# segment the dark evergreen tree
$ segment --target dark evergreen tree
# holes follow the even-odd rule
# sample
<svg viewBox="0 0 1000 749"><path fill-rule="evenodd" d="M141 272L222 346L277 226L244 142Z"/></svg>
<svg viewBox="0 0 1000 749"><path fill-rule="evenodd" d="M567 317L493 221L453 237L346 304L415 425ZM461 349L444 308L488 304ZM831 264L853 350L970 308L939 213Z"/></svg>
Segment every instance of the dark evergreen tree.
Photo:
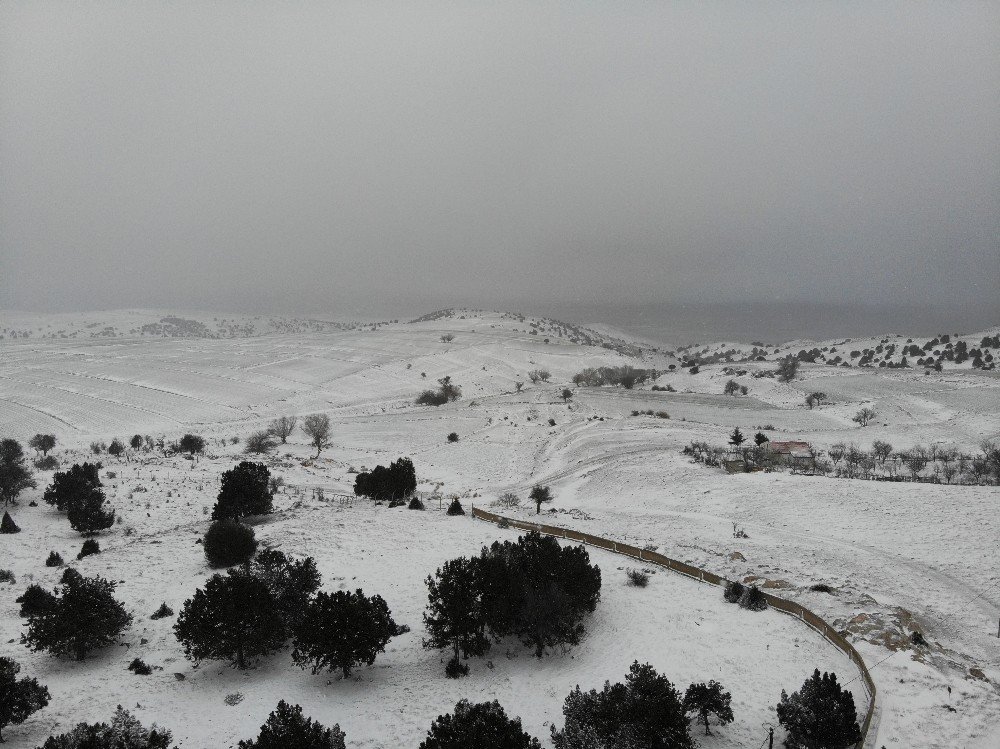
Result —
<svg viewBox="0 0 1000 749"><path fill-rule="evenodd" d="M20 616L25 617L36 615L48 612L54 609L56 604L56 599L55 595L38 584L32 583L25 591L22 595L14 601L21 604Z"/></svg>
<svg viewBox="0 0 1000 749"><path fill-rule="evenodd" d="M256 551L257 543L253 529L232 519L226 518L213 522L206 531L203 541L203 549L207 560L212 567L230 567L248 561Z"/></svg>
<svg viewBox="0 0 1000 749"><path fill-rule="evenodd" d="M110 527L115 523L115 512L105 507L105 496L102 489L92 487L90 491L86 491L68 504L67 509L67 516L72 528L84 535L90 535Z"/></svg>
<svg viewBox="0 0 1000 749"><path fill-rule="evenodd" d="M86 539L82 545L81 551L77 554L77 559L80 560L88 556L100 553L99 543L94 539Z"/></svg>
<svg viewBox="0 0 1000 749"><path fill-rule="evenodd" d="M356 592L340 591L331 593L320 592L310 601L301 620L295 628L292 657L294 662L302 668L311 668L314 675L323 669L342 671L344 678L348 678L353 667L358 664L372 665L378 653L384 652L385 646L398 631L384 600L378 594L367 598L359 588Z"/></svg>
<svg viewBox="0 0 1000 749"><path fill-rule="evenodd" d="M536 504L536 514L540 514L540 508L543 503L551 502L553 498L552 492L548 486L535 485L532 489L528 498Z"/></svg>
<svg viewBox="0 0 1000 749"><path fill-rule="evenodd" d="M169 731L157 727L155 723L148 729L137 719L119 705L110 723L80 724L67 733L49 737L40 749L169 749L173 737Z"/></svg>
<svg viewBox="0 0 1000 749"><path fill-rule="evenodd" d="M249 573L265 584L273 597L286 627L286 631L290 633L303 617L310 599L320 586L321 578L314 559L310 557L300 560L292 560L280 551L267 549L258 554L249 564Z"/></svg>
<svg viewBox="0 0 1000 749"><path fill-rule="evenodd" d="M130 445L133 450L139 450L143 446L144 442L142 435L137 434L132 437L130 441Z"/></svg>
<svg viewBox="0 0 1000 749"><path fill-rule="evenodd" d="M185 434L180 440L178 444L181 450L192 455L204 452L205 441L201 436L192 434Z"/></svg>
<svg viewBox="0 0 1000 749"><path fill-rule="evenodd" d="M705 735L711 735L709 727L709 717L714 714L718 719L720 725L726 725L733 722L734 716L731 707L731 693L723 691L722 685L711 679L707 684L703 683L692 683L688 688L684 697L683 706L685 713L695 713L697 718L703 722L705 729Z"/></svg>
<svg viewBox="0 0 1000 749"><path fill-rule="evenodd" d="M285 643L287 635L279 609L266 585L244 570L236 569L225 575L216 574L207 581L204 589L197 590L192 598L185 602L174 627L175 635L182 645L186 656L194 660L212 659L226 661L241 669L253 666L260 657L277 650Z"/></svg>
<svg viewBox="0 0 1000 749"><path fill-rule="evenodd" d="M29 716L45 707L49 702L50 696L46 687L39 684L35 678L17 678L21 666L10 658L0 657L0 744L4 741L1 731L9 725L18 725L24 722Z"/></svg>
<svg viewBox="0 0 1000 749"><path fill-rule="evenodd" d="M55 435L36 434L29 441L29 446L45 455L56 446L56 439Z"/></svg>
<svg viewBox="0 0 1000 749"><path fill-rule="evenodd" d="M747 440L740 430L739 427L735 427L733 432L730 436L729 440L729 444L737 448L741 445Z"/></svg>
<svg viewBox="0 0 1000 749"><path fill-rule="evenodd" d="M738 601L740 607L753 611L763 611L769 606L764 595L755 584L744 589Z"/></svg>
<svg viewBox="0 0 1000 749"><path fill-rule="evenodd" d="M389 467L378 465L370 472L362 472L358 474L355 481L354 492L356 496L367 496L376 500L402 500L416 491L416 480L415 469L412 462L409 458L401 458L396 461L392 462Z"/></svg>
<svg viewBox="0 0 1000 749"><path fill-rule="evenodd" d="M784 382L791 382L796 376L801 362L794 356L789 355L781 360L776 371L779 381Z"/></svg>
<svg viewBox="0 0 1000 749"><path fill-rule="evenodd" d="M785 745L789 749L845 749L860 741L861 735L852 693L842 688L833 672L820 674L818 668L811 677L807 679L800 690L789 697L783 689L777 709L778 722L787 730Z"/></svg>
<svg viewBox="0 0 1000 749"><path fill-rule="evenodd" d="M746 587L737 581L728 582L724 591L724 599L728 602L737 604L743 595Z"/></svg>
<svg viewBox="0 0 1000 749"><path fill-rule="evenodd" d="M9 512L5 511L0 522L0 534L14 534L18 533L22 530L15 522Z"/></svg>
<svg viewBox="0 0 1000 749"><path fill-rule="evenodd" d="M337 723L331 728L327 728L318 722L304 716L299 705L291 706L282 699L268 717L256 739L240 741L237 749L345 749L345 735Z"/></svg>
<svg viewBox="0 0 1000 749"><path fill-rule="evenodd" d="M419 749L502 749L541 749L540 741L524 732L519 718L509 718L497 701L474 704L464 699L457 703L453 713L439 716L432 724L425 740L420 744Z"/></svg>
<svg viewBox="0 0 1000 749"><path fill-rule="evenodd" d="M270 474L268 468L262 463L244 461L222 474L221 486L212 515L213 521L225 518L239 519L243 517L272 513L272 496L269 490L269 482Z"/></svg>
<svg viewBox="0 0 1000 749"><path fill-rule="evenodd" d="M104 496L99 475L100 464L88 463L74 464L69 470L62 472L57 472L53 475L52 482L46 489L43 496L45 502L56 507L59 512L67 512L70 506L79 503L85 503L90 496L97 495L103 503Z"/></svg>
<svg viewBox="0 0 1000 749"><path fill-rule="evenodd" d="M109 454L119 458L125 451L125 446L122 441L115 437L112 441L107 450Z"/></svg>
<svg viewBox="0 0 1000 749"><path fill-rule="evenodd" d="M27 488L34 488L36 484L26 463L22 446L16 439L2 439L0 443L0 497L3 501L5 506L11 503L15 504L19 494Z"/></svg>
<svg viewBox="0 0 1000 749"><path fill-rule="evenodd" d="M55 551L51 551L49 555L46 560L45 565L48 567L57 567L62 566L64 562L62 557L59 553Z"/></svg>
<svg viewBox="0 0 1000 749"><path fill-rule="evenodd" d="M602 691L582 692L578 685L566 698L563 708L565 727L560 731L552 726L552 738L556 749L611 749L619 747L659 749L692 749L695 745L689 733L688 723L678 692L666 677L658 674L650 665L633 662L624 684L606 682Z"/></svg>
<svg viewBox="0 0 1000 749"><path fill-rule="evenodd" d="M489 650L490 642L485 632L485 623L480 601L477 560L460 557L447 562L426 580L429 592L428 597L429 601L423 619L429 636L422 642L425 648L452 648L451 671L455 676L464 675L462 668L455 668L454 663L458 663L460 657L481 656Z"/></svg>
<svg viewBox="0 0 1000 749"><path fill-rule="evenodd" d="M764 445L765 443L769 442L769 438L763 433L758 431L754 436L754 440L755 444L759 447Z"/></svg>
<svg viewBox="0 0 1000 749"><path fill-rule="evenodd" d="M28 615L27 630L21 637L21 642L34 651L46 650L60 656L71 655L82 661L91 650L106 647L116 642L123 631L131 625L132 617L113 595L115 584L100 577L87 578L67 569L62 584L57 588L54 603L49 609Z"/></svg>
<svg viewBox="0 0 1000 749"><path fill-rule="evenodd" d="M515 634L525 645L533 647L536 656L541 658L546 647L577 644L585 631L583 620L585 615L593 612L600 597L601 576L599 567L589 564L589 554L582 545L561 547L555 538L532 532L514 542L495 543L488 549L484 548L477 563L479 568L481 604L487 626L496 639Z"/></svg>
<svg viewBox="0 0 1000 749"><path fill-rule="evenodd" d="M445 513L450 516L457 516L466 514L462 505L457 496L452 499Z"/></svg>

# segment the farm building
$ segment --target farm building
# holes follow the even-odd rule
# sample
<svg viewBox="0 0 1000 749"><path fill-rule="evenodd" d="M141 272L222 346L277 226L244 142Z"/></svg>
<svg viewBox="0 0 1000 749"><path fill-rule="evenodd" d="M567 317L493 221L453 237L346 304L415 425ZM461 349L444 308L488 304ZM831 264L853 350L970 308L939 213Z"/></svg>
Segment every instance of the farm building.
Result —
<svg viewBox="0 0 1000 749"><path fill-rule="evenodd" d="M793 469L804 470L813 470L815 466L815 460L811 452L811 447L808 442L800 441L776 441L767 443L772 465L784 465Z"/></svg>

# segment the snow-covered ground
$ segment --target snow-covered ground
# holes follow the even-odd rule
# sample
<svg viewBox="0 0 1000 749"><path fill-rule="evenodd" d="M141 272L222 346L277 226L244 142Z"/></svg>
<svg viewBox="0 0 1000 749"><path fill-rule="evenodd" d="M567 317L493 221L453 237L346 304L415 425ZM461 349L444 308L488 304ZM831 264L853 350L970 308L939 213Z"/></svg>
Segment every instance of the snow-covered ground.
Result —
<svg viewBox="0 0 1000 749"><path fill-rule="evenodd" d="M58 435L57 458L65 465L85 459L89 442L140 433L172 439L189 430L209 437L208 456L197 462L143 455L126 464L104 455L108 492L124 522L100 537L103 553L79 562L80 570L123 581L118 593L137 617L122 646L78 664L31 653L17 643L21 628L14 599L33 580L52 586L59 573L42 565L50 548L74 557L81 540L48 506L28 507L51 477L45 472L14 513L23 533L0 537L0 568L13 570L18 583L0 587L1 654L13 656L52 690L52 705L6 733L12 746L32 746L77 721L107 718L117 703L172 729L181 747L225 747L252 735L279 698L296 701L321 722L339 722L352 746L416 746L432 719L460 698L497 699L545 743L568 690L622 679L631 660L650 661L682 689L692 680L718 679L733 692L736 723L701 741L708 747L759 745L782 689L795 690L814 667L836 670L866 704L857 673L845 657L805 626L774 612L754 616L722 602L717 590L660 570L646 590L624 586L625 559L591 549L604 574L603 598L580 647L536 661L520 648L498 647L463 680L446 680L439 656L420 647L426 576L445 560L515 531L441 513L322 502L294 489L278 501L280 512L257 527L258 537L289 553L316 556L326 588L359 587L385 596L397 621L412 626L374 664L347 682L302 672L282 653L250 672L185 661L167 620L147 618L164 599L176 610L210 574L195 540L204 532L221 473L240 458L240 446L219 441L258 429L276 415L328 412L334 423L334 445L315 463L300 432L279 450L272 470L294 486L349 492L355 470L410 455L422 484L485 505L509 489L525 497L534 482L550 483L556 497L545 521L645 545L731 577L753 577L846 630L868 663L881 693L877 747L994 747L1000 744L1000 529L998 488L844 480L783 474L732 475L688 461L679 450L693 439L722 443L736 424L749 434L767 424L770 438L806 439L823 450L834 442L887 440L898 448L934 441L975 453L980 441L1000 433L1000 379L995 372L955 368L927 375L922 370L845 368L806 364L791 385L749 374L771 362L704 365L697 374L670 372L656 380L678 392L577 387L569 404L558 394L583 367L620 364L667 369L678 358L645 346L640 358L569 340L579 335L517 316L468 313L419 322L230 338L17 339L0 341L0 434L24 439L39 431ZM463 389L463 399L440 408L412 406L413 398L447 374ZM727 365L747 370L748 397L723 397ZM880 416L864 430L850 418L861 405L874 405ZM124 667L136 655L164 670L133 677ZM823 390L834 403L808 411L802 397ZM918 651L906 642L912 629L923 631L932 646ZM645 409L668 411L670 420L629 415ZM530 383L529 370L551 371L550 383ZM245 696L236 707L222 703L234 691ZM819 581L831 585L833 594L809 591ZM736 522L750 538L732 538Z"/></svg>

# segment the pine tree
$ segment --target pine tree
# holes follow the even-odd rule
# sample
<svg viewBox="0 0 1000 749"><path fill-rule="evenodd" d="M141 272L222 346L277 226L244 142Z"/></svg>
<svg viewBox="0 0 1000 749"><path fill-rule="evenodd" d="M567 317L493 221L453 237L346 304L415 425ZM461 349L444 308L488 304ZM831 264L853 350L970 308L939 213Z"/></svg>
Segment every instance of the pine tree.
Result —
<svg viewBox="0 0 1000 749"><path fill-rule="evenodd" d="M94 487L71 502L67 508L67 514L71 527L82 534L89 535L108 528L114 524L115 518L115 511L104 508L105 496L101 489Z"/></svg>
<svg viewBox="0 0 1000 749"><path fill-rule="evenodd" d="M471 704L465 699L457 703L453 714L441 715L433 722L426 738L420 745L419 749L497 749L542 749L539 741L522 730L520 718L509 718L498 702Z"/></svg>
<svg viewBox="0 0 1000 749"><path fill-rule="evenodd" d="M423 618L429 637L422 642L425 648L444 648L449 647L453 648L452 671L457 675L462 675L462 669L454 669L460 657L481 656L489 650L490 643L485 633L485 625L480 602L476 560L460 557L446 562L433 576L428 576L427 581L429 602Z"/></svg>
<svg viewBox="0 0 1000 749"><path fill-rule="evenodd" d="M26 489L35 487L36 483L32 477L32 473L26 464L23 449L18 441L11 439L2 439L0 443L0 497L6 506L10 503L16 504L17 496Z"/></svg>
<svg viewBox="0 0 1000 749"><path fill-rule="evenodd" d="M282 617L288 632L292 632L304 615L311 597L318 589L321 583L321 577L313 557L308 557L302 560L290 560L281 551L266 549L258 554L248 565L249 573L265 584L272 596Z"/></svg>
<svg viewBox="0 0 1000 749"><path fill-rule="evenodd" d="M69 470L62 472L56 472L53 476L52 483L46 489L43 496L45 502L56 507L59 512L67 512L71 505L86 502L88 497L95 494L99 495L102 502L104 496L101 490L102 484L99 477L99 464L86 463L80 464L74 464Z"/></svg>
<svg viewBox="0 0 1000 749"><path fill-rule="evenodd" d="M791 749L845 749L860 741L861 735L852 693L842 688L833 672L820 674L818 668L811 677L807 679L800 690L789 697L783 689L777 709L778 722L787 729L785 746Z"/></svg>
<svg viewBox="0 0 1000 749"><path fill-rule="evenodd" d="M14 534L18 533L22 530L15 522L9 512L5 511L0 522L0 534Z"/></svg>
<svg viewBox="0 0 1000 749"><path fill-rule="evenodd" d="M203 539L203 549L207 560L212 567L230 567L248 561L253 555L257 548L257 543L253 529L232 519L226 518L212 522Z"/></svg>
<svg viewBox="0 0 1000 749"><path fill-rule="evenodd" d="M46 650L57 655L71 655L82 661L91 650L108 646L116 642L123 631L131 625L132 618L113 594L116 584L99 577L87 578L70 569L64 574L52 605L44 610L28 615L27 630L21 637L21 642L34 651Z"/></svg>
<svg viewBox="0 0 1000 749"><path fill-rule="evenodd" d="M705 735L711 735L709 727L709 716L714 713L722 726L733 722L734 716L731 707L731 693L723 691L722 685L712 679L708 684L702 683L692 683L685 693L683 705L685 713L694 712L703 723L705 728Z"/></svg>
<svg viewBox="0 0 1000 749"><path fill-rule="evenodd" d="M253 666L258 658L279 649L288 637L279 609L266 585L245 571L237 568L224 575L216 574L207 581L204 589L197 590L192 598L185 602L174 627L175 635L182 645L186 656L194 660L212 659L226 661L240 669Z"/></svg>
<svg viewBox="0 0 1000 749"><path fill-rule="evenodd" d="M759 447L764 445L765 443L769 442L769 438L762 432L758 431L754 436L754 440L755 444Z"/></svg>
<svg viewBox="0 0 1000 749"><path fill-rule="evenodd" d="M302 709L299 705L291 706L282 700L270 714L255 740L246 740L238 742L238 749L345 749L345 735L337 723L329 729L318 722L303 716Z"/></svg>
<svg viewBox="0 0 1000 749"><path fill-rule="evenodd" d="M578 644L585 630L582 620L586 614L593 612L600 597L601 576L599 567L589 564L589 555L583 546L562 546L553 538L532 532L518 539L517 543L495 543L488 549L483 549L479 559L481 598L485 621L492 635L497 639L514 634L526 645L533 647L536 657L542 657L546 647Z"/></svg>
<svg viewBox="0 0 1000 749"><path fill-rule="evenodd" d="M371 665L390 639L397 634L397 627L384 600L378 594L367 598L359 588L355 593L337 591L332 594L321 592L313 598L295 629L292 656L294 662L302 668L310 667L315 674L322 670L341 670L345 679L349 677L353 667L358 664Z"/></svg>
<svg viewBox="0 0 1000 749"><path fill-rule="evenodd" d="M658 674L649 664L640 664L636 661L632 665L624 683L611 684L606 682L602 691L582 692L578 685L566 698L563 708L565 724L561 731L552 726L552 738L556 749L577 749L595 747L669 747L673 749L693 749L694 743L689 734L688 722L678 692L666 677Z"/></svg>
<svg viewBox="0 0 1000 749"><path fill-rule="evenodd" d="M18 725L24 722L29 716L45 707L49 703L50 695L46 687L39 684L35 678L27 678L17 679L17 675L20 671L21 666L10 658L0 657L0 742L3 742L2 730L9 725Z"/></svg>
<svg viewBox="0 0 1000 749"><path fill-rule="evenodd" d="M747 440L740 430L739 427L735 427L733 432L730 436L729 440L729 444L737 448L741 445Z"/></svg>
<svg viewBox="0 0 1000 749"><path fill-rule="evenodd" d="M228 518L239 520L243 517L266 514L272 512L272 496L269 490L269 482L270 474L268 468L262 463L243 461L234 468L222 473L221 486L212 515L213 520Z"/></svg>

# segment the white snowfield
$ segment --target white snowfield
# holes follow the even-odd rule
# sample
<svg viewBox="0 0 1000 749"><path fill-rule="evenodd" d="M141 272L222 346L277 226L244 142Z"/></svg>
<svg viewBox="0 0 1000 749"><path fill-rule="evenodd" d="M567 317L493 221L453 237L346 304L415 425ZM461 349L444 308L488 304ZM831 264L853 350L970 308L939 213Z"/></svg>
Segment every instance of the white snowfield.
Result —
<svg viewBox="0 0 1000 749"><path fill-rule="evenodd" d="M120 460L102 454L104 488L123 521L98 537L103 553L76 562L82 537L40 497L52 474L44 471L11 514L24 531L0 537L0 569L12 569L17 583L0 586L1 655L12 657L52 693L51 705L3 733L11 747L33 747L80 721L106 720L120 703L143 721L168 727L183 749L217 749L254 736L279 699L300 704L308 715L346 730L348 747L417 747L435 716L451 710L458 699L497 700L547 747L569 689L622 680L632 660L651 663L683 691L691 681L719 680L733 695L734 724L691 731L702 747L759 747L782 691L796 691L815 668L835 671L863 712L868 699L854 664L809 627L775 611L754 614L724 602L718 589L657 568L645 590L626 586L624 568L638 562L590 548L603 576L601 601L579 646L536 659L516 642L499 643L459 681L444 677L444 655L422 648L425 578L446 560L519 533L465 517L447 517L434 499L424 512L330 499L337 492L350 493L356 471L409 455L416 467L421 490L485 507L507 490L520 495L522 508L504 513L535 518L526 496L534 483L549 484L556 498L541 520L642 546L796 600L844 631L864 657L879 688L876 747L1000 747L1000 493L996 487L862 481L776 473L734 474L692 462L679 451L694 439L722 445L737 424L749 436L763 426L771 439L805 440L822 450L837 442L889 441L897 449L934 442L976 454L981 440L1000 438L1000 381L995 370L848 368L806 363L792 384L751 376L774 361L704 365L696 375L668 371L655 381L678 392L573 387L571 378L585 367L628 364L665 370L679 358L645 346L638 358L585 342L555 323L506 314L459 311L429 321L315 330L284 320L282 333L214 338L128 335L131 328L160 318L153 314L115 313L90 329L60 317L53 330L118 329L118 336L17 337L0 340L0 436L25 440L38 431L57 435L55 455L64 467L90 458L89 443L140 434L172 440L189 431L207 437L207 455L195 462L153 451ZM261 429L276 415L330 414L334 444L317 459L300 430L271 457L271 470L293 487L276 497L276 512L255 524L258 539L289 554L315 556L327 590L359 588L385 597L396 621L412 627L348 680L295 668L286 650L243 672L217 662L187 662L171 630L176 617L149 620L163 600L176 611L210 575L200 544L222 472L245 456L229 438ZM83 573L121 581L116 593L136 617L121 644L76 663L29 651L18 642L23 624L14 600L32 581L53 588L62 572L43 565L52 549ZM438 408L415 406L414 398L446 375L462 388L462 399ZM722 396L726 366L746 369L747 397ZM0 319L0 329L44 329L49 322L36 318ZM876 408L877 420L863 429L850 419L862 405ZM125 667L137 656L156 668L151 676L133 676ZM808 410L802 398L822 390L832 403ZM670 419L630 415L648 409L669 412ZM529 371L548 370L550 381L531 383ZM930 644L918 649L908 639L916 629ZM809 590L817 582L831 586L832 594ZM749 538L733 538L736 523Z"/></svg>

